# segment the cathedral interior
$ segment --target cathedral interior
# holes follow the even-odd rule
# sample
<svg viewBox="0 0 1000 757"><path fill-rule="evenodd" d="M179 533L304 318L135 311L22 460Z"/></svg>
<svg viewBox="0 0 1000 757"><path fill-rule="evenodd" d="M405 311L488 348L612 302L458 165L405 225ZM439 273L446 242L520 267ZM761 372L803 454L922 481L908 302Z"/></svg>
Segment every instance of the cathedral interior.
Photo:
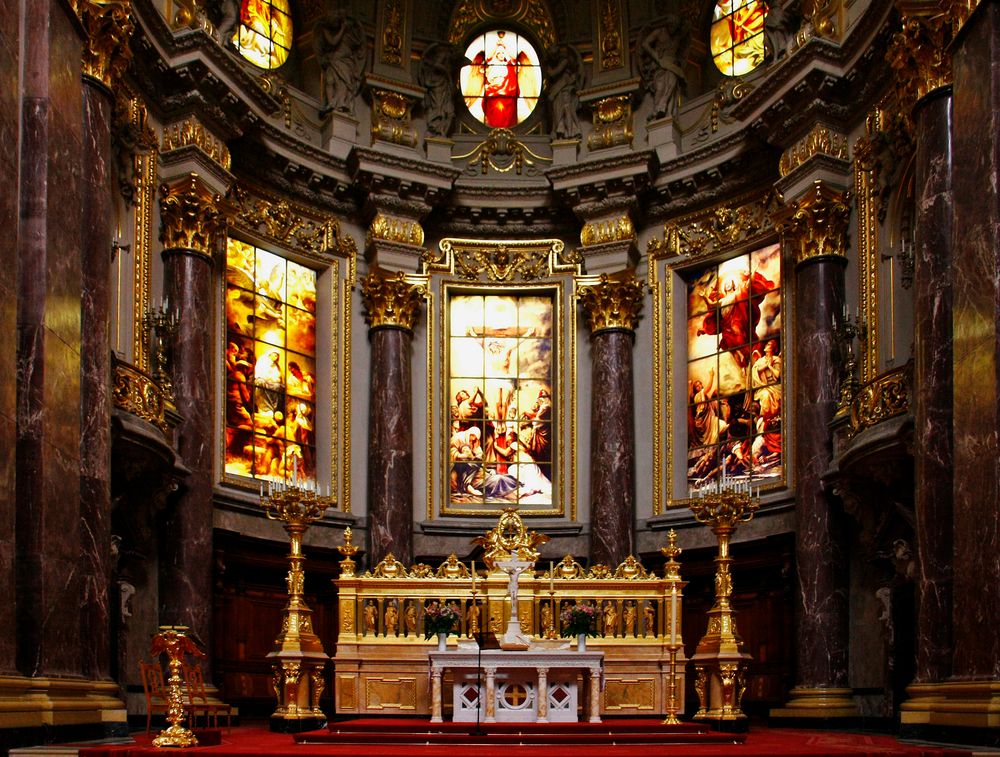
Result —
<svg viewBox="0 0 1000 757"><path fill-rule="evenodd" d="M665 713L667 699L630 650L670 644L687 665L681 718L696 714L703 691L690 659L723 598L739 625L736 709L755 722L872 729L939 741L1000 745L1000 56L1000 3L988 0L139 0L3 2L0 119L4 184L0 212L16 233L0 270L0 482L0 571L10 602L0 603L0 748L120 733L147 720L141 665L162 627L182 627L200 650L208 692L246 717L268 718L282 698L275 634L288 634L289 604L308 603L310 643L327 655L311 679L316 714L425 712L427 682L405 691L364 671L366 655L426 660L413 586L441 574L489 586L482 535L511 515L540 537L528 591L544 632L563 588L601 612L595 644L636 680L608 675L602 711ZM683 585L683 608L652 598L632 578ZM295 526L284 508L290 493L313 507ZM728 497L743 504L723 529L716 505ZM366 595L376 577L394 588Z"/></svg>

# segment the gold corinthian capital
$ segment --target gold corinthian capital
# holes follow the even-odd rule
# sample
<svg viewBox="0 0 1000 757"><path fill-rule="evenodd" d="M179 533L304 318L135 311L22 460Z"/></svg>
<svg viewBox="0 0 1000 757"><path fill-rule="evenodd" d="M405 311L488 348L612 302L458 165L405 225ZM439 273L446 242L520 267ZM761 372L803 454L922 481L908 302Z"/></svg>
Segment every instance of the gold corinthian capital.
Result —
<svg viewBox="0 0 1000 757"><path fill-rule="evenodd" d="M197 174L191 174L172 185L163 184L160 188L161 229L160 237L165 249L185 249L211 257L216 236L226 232L226 220L219 208L221 197L214 193Z"/></svg>
<svg viewBox="0 0 1000 757"><path fill-rule="evenodd" d="M365 317L370 329L393 327L412 331L425 290L424 286L410 283L403 272L394 274L380 269L372 269L361 281L361 292L365 308Z"/></svg>
<svg viewBox="0 0 1000 757"><path fill-rule="evenodd" d="M134 25L130 17L131 7L129 0L79 0L76 4L77 14L87 34L82 56L82 72L84 77L92 79L112 90L132 57L129 40L134 30Z"/></svg>
<svg viewBox="0 0 1000 757"><path fill-rule="evenodd" d="M796 264L819 257L846 257L847 238L850 210L848 193L835 190L818 179L800 199L791 202L773 215L775 228L781 236L784 246L792 252Z"/></svg>
<svg viewBox="0 0 1000 757"><path fill-rule="evenodd" d="M584 286L579 289L578 295L583 306L592 335L607 330L625 330L634 332L642 306L644 293L642 284L630 272L627 277L620 278L602 274L598 283Z"/></svg>

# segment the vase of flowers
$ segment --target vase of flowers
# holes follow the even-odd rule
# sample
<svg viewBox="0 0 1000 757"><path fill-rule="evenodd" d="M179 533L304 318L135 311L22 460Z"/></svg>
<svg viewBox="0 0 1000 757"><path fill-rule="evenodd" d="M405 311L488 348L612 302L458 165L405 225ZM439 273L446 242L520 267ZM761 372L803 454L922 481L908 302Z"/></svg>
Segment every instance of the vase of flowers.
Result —
<svg viewBox="0 0 1000 757"><path fill-rule="evenodd" d="M426 607L424 614L424 623L425 639L431 639L437 636L438 642L438 651L446 651L447 635L456 631L460 618L456 608L451 605L435 602Z"/></svg>
<svg viewBox="0 0 1000 757"><path fill-rule="evenodd" d="M578 651L586 651L586 636L595 634L594 626L597 616L597 609L592 604L580 603L565 608L560 615L562 635L570 637L576 636Z"/></svg>

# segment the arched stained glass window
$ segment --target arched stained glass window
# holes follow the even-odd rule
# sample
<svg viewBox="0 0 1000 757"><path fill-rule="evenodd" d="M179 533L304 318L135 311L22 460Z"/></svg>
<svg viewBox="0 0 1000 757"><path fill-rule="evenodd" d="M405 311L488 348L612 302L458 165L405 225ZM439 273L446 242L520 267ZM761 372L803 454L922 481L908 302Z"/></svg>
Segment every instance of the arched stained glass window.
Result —
<svg viewBox="0 0 1000 757"><path fill-rule="evenodd" d="M241 55L252 63L262 68L273 69L279 67L287 60L291 47L293 34L290 8L288 0L241 0L240 25L233 41Z"/></svg>
<svg viewBox="0 0 1000 757"><path fill-rule="evenodd" d="M542 83L542 76L537 52L526 38L510 30L494 30L475 37L466 50L465 55L472 63L462 68L460 74L461 94L470 113L479 121L492 128L509 128L523 122L536 108Z"/></svg>
<svg viewBox="0 0 1000 757"><path fill-rule="evenodd" d="M711 52L716 66L725 76L740 76L750 72L762 64L764 59L764 23L769 6L762 0L718 0L713 12L713 21L710 33Z"/></svg>

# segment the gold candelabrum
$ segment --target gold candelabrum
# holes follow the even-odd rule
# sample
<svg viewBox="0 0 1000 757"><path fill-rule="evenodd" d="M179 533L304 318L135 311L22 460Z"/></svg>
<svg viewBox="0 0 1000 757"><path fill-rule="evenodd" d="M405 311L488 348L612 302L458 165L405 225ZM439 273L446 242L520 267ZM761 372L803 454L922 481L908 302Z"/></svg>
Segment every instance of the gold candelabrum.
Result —
<svg viewBox="0 0 1000 757"><path fill-rule="evenodd" d="M715 560L715 603L708 613L709 619L707 631L699 643L692 659L696 673L695 688L699 698L699 709L694 718L699 719L725 721L744 721L746 716L741 709L741 700L745 690L746 672L751 659L737 630L731 603L732 581L730 568L732 561L729 552L730 540L739 523L749 521L759 506L759 498L753 496L747 484L721 488L696 498L690 506L697 520L710 528L718 541L718 554Z"/></svg>
<svg viewBox="0 0 1000 757"><path fill-rule="evenodd" d="M680 610L685 582L680 579L680 563L676 559L683 551L677 545L677 533L672 528L668 533L668 546L661 548L661 552L667 559L665 567L665 577L670 586L670 624L668 649L669 655L669 690L666 710L667 715L662 724L675 725L680 723L677 714L681 707L681 697L678 691L677 656L683 642L680 630Z"/></svg>
<svg viewBox="0 0 1000 757"><path fill-rule="evenodd" d="M185 714L182 669L185 654L201 657L203 653L186 634L189 629L185 626L160 626L158 634L154 637L150 652L154 658L165 652L168 656L167 709L166 719L169 724L152 742L156 748L187 748L199 746L194 734L184 726Z"/></svg>
<svg viewBox="0 0 1000 757"><path fill-rule="evenodd" d="M330 498L321 496L312 488L279 484L269 486L267 493L261 495L261 504L268 518L280 521L290 538L289 567L287 578L288 602L284 610L281 630L275 640L273 651L266 656L272 660L273 679L272 684L279 705L271 717L271 731L296 732L323 727L327 720L318 703L325 686L324 669L329 658L312 626L312 611L303 599L304 582L302 537L312 523L320 519L330 504ZM347 561L353 563L348 554Z"/></svg>

